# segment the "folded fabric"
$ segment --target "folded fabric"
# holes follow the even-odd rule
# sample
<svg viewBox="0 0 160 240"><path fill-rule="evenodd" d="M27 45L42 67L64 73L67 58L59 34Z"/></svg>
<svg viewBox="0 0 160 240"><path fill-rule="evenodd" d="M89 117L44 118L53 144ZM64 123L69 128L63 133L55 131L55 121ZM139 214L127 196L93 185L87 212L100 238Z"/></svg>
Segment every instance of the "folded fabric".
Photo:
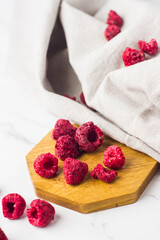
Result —
<svg viewBox="0 0 160 240"><path fill-rule="evenodd" d="M45 1L41 0L33 0L23 1L17 0L15 6L15 12L12 23L10 48L7 66L13 76L29 91L51 112L62 118L69 119L79 124L89 121L92 121L100 127L107 135L121 142L134 149L144 152L160 162L160 54L158 53L144 61L125 68L122 58L122 54L126 47L138 49L137 43L140 39L148 42L154 37L160 46L160 9L156 6L145 1L117 0L102 0L98 1L80 0L67 0L69 1L49 0ZM106 21L108 13L111 9L115 11L122 17L124 22L120 33L108 42L105 38L104 31L107 26ZM92 108L96 110L95 112L80 103L79 96L82 90L83 91L87 104ZM76 102L63 96L65 94L78 97Z"/></svg>

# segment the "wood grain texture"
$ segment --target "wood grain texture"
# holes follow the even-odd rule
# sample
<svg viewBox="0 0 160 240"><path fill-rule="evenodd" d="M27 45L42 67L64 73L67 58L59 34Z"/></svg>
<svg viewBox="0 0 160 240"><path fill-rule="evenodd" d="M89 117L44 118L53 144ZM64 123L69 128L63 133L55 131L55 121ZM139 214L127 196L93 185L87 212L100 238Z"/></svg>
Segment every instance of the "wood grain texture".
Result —
<svg viewBox="0 0 160 240"><path fill-rule="evenodd" d="M26 158L31 178L35 189L36 195L40 198L50 201L57 204L77 211L83 213L88 213L124 205L132 203L136 201L144 190L155 174L159 167L159 163L150 157L144 154L134 150L107 137L104 138L103 145L98 149L92 153L84 153L79 159L87 163L89 167L88 173L84 179L79 185L71 186L66 183L64 179L63 168L63 161L59 160L59 171L55 178L47 179L43 178L36 174L33 167L33 163L37 156L43 153L50 153L54 154L54 149L56 141L51 138L52 129L27 155ZM109 184L97 179L93 179L90 177L90 173L99 162L103 165L103 151L109 146L114 144L121 147L126 158L126 162L122 169L117 171L118 175L114 181Z"/></svg>

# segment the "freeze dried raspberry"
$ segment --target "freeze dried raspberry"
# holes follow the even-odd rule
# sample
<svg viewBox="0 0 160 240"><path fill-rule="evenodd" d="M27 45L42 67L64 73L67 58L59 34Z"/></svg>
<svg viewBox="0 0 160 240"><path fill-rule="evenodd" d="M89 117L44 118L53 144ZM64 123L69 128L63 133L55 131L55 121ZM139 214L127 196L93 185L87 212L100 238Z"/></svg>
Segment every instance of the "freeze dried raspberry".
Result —
<svg viewBox="0 0 160 240"><path fill-rule="evenodd" d="M90 174L92 178L96 179L97 178L108 183L109 183L114 180L114 179L117 175L117 172L113 170L109 170L106 168L104 168L101 164L97 164L97 165L92 171Z"/></svg>
<svg viewBox="0 0 160 240"><path fill-rule="evenodd" d="M2 229L0 227L0 240L8 240L8 239Z"/></svg>
<svg viewBox="0 0 160 240"><path fill-rule="evenodd" d="M87 105L85 99L83 92L81 92L80 97L81 100L84 105Z"/></svg>
<svg viewBox="0 0 160 240"><path fill-rule="evenodd" d="M50 178L54 176L55 176L55 175L58 170L58 160L55 156L50 153L44 153L46 154L42 154L38 156L35 160L33 165L34 165L35 172L42 177L46 178Z"/></svg>
<svg viewBox="0 0 160 240"><path fill-rule="evenodd" d="M144 41L138 41L138 45L139 49L145 53L149 54L150 55L155 55L157 53L158 49L158 45L156 40L154 39L150 39L152 40L148 43L147 43Z"/></svg>
<svg viewBox="0 0 160 240"><path fill-rule="evenodd" d="M130 49L132 48L127 47L123 53L122 58L125 65L125 66L129 66L135 64L139 62L144 61L145 57L144 53L141 51L134 49Z"/></svg>
<svg viewBox="0 0 160 240"><path fill-rule="evenodd" d="M103 161L104 165L112 169L116 169L117 170L121 168L124 164L125 162L125 158L123 153L120 147L119 147L115 145L111 145L113 146L109 146L104 152L104 157Z"/></svg>
<svg viewBox="0 0 160 240"><path fill-rule="evenodd" d="M80 152L78 144L74 138L68 135L64 135L64 136L59 137L56 143L55 148L55 155L62 160L65 160L65 158L71 157L75 158L76 157L80 154Z"/></svg>
<svg viewBox="0 0 160 240"><path fill-rule="evenodd" d="M108 15L108 18L106 23L110 25L116 25L120 27L122 26L123 20L122 19L115 11L111 10L110 11Z"/></svg>
<svg viewBox="0 0 160 240"><path fill-rule="evenodd" d="M88 165L84 162L82 162L79 160L71 158L66 158L64 162L63 168L64 170L64 176L67 183L67 184L74 185L80 183L86 175L88 171Z"/></svg>
<svg viewBox="0 0 160 240"><path fill-rule="evenodd" d="M87 152L91 152L95 150L102 145L104 136L103 133L100 128L99 128L92 122L88 122L83 124L76 130L75 138L79 145L81 149Z"/></svg>
<svg viewBox="0 0 160 240"><path fill-rule="evenodd" d="M104 34L105 38L109 41L110 40L114 37L119 33L121 32L121 30L119 26L113 25L109 25L105 30Z"/></svg>
<svg viewBox="0 0 160 240"><path fill-rule="evenodd" d="M70 95L65 94L63 96L75 101L76 101L76 97L75 96L73 97L68 96Z"/></svg>
<svg viewBox="0 0 160 240"><path fill-rule="evenodd" d="M12 220L14 219L18 219L23 213L26 206L26 203L24 199L20 195L16 193L11 193L13 194L9 194L5 196L2 200L2 205L3 213L4 217L5 217Z"/></svg>
<svg viewBox="0 0 160 240"><path fill-rule="evenodd" d="M59 121L58 119L54 127L52 134L52 138L56 140L61 136L65 135L69 135L73 137L75 136L76 128L77 127L75 127L67 120L63 119L59 119Z"/></svg>
<svg viewBox="0 0 160 240"><path fill-rule="evenodd" d="M90 110L95 111L94 109L88 106L85 100L85 98L83 92L81 92L80 97L81 100L84 105L86 105L86 108L87 106Z"/></svg>
<svg viewBox="0 0 160 240"><path fill-rule="evenodd" d="M40 227L44 227L50 223L54 218L55 214L55 210L53 206L47 202L43 200L37 199L33 200L30 205L32 207L28 209L27 208L26 214L30 223L35 226Z"/></svg>

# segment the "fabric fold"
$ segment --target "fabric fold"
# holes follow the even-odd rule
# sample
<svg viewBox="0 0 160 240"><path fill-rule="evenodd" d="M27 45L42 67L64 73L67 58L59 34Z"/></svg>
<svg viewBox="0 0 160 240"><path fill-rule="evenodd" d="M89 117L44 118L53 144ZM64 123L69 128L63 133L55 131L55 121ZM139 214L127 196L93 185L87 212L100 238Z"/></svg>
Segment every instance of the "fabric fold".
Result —
<svg viewBox="0 0 160 240"><path fill-rule="evenodd" d="M160 46L160 9L144 1L119 0L109 0L93 1L91 6L91 1L82 0L54 1L37 1L33 2L29 0L25 4L24 16L16 11L13 20L13 30L11 36L12 41L11 46L15 43L14 48L10 51L8 66L11 75L16 78L25 88L29 90L46 109L62 118L68 119L79 124L89 121L93 121L96 124L110 137L125 144L130 147L139 151L146 153L160 162L160 123L159 119L160 115L160 54L158 53L152 57L146 56L146 61L125 68L122 58L122 54L126 47L138 49L138 40L143 40L148 42L154 37ZM124 22L121 31L118 35L108 42L104 36L104 31L107 26L106 21L107 15L110 9L117 11L122 17ZM95 113L80 103L79 94L83 91L88 105L97 111ZM66 94L77 97L77 102L71 100L62 96ZM17 27L17 22L23 22ZM29 13L30 18L27 22Z"/></svg>

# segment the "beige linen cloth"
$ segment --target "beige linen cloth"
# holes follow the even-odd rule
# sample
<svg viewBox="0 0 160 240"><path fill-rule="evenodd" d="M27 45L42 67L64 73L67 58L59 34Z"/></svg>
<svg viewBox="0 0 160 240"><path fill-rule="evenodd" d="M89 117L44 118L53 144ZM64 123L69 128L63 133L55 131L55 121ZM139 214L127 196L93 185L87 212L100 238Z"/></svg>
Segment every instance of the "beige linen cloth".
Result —
<svg viewBox="0 0 160 240"><path fill-rule="evenodd" d="M146 56L147 60L129 67L125 67L122 58L122 54L126 47L138 49L137 44L138 40L143 40L149 42L152 38L156 38L160 47L160 9L156 6L145 1L127 0L66 0L62 1L56 0L15 0L12 28L10 31L10 47L8 62L8 70L26 90L31 92L46 109L55 114L61 118L69 119L74 122L81 124L88 121L92 121L96 124L109 136L123 143L132 148L143 152L151 156L160 162L160 52L156 56L150 57ZM108 43L104 36L104 31L107 26L105 22L108 14L111 9L116 11L123 18L124 22L120 33ZM96 110L97 112L92 111L80 103L79 96L83 90L88 105ZM71 100L62 96L64 94L68 94L71 96L77 96L77 102Z"/></svg>

